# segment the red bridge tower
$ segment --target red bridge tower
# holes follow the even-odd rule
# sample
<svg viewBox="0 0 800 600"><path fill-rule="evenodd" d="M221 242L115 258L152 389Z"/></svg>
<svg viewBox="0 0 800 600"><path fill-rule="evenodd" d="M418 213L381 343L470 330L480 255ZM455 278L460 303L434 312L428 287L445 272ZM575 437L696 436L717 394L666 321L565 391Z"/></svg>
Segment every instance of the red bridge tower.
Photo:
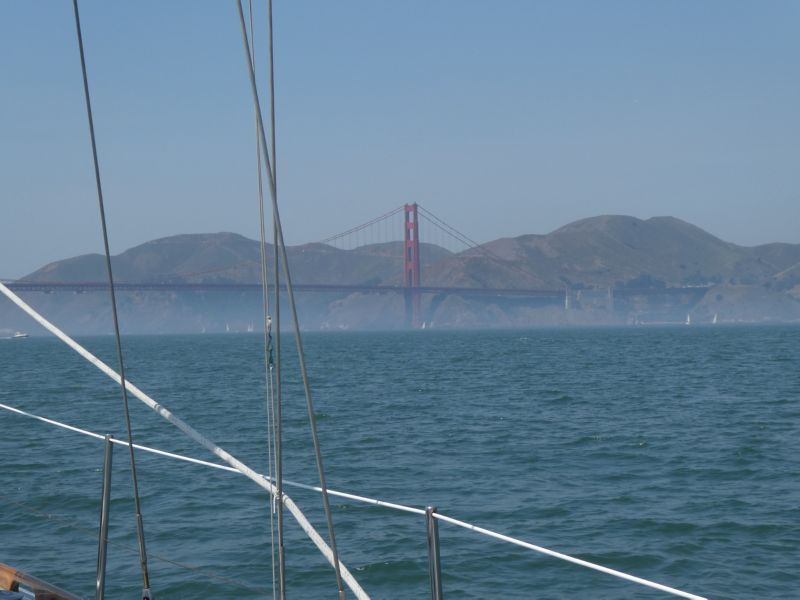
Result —
<svg viewBox="0 0 800 600"><path fill-rule="evenodd" d="M421 327L422 323L421 316L420 271L420 256L418 210L417 204L404 204L404 277L406 326L416 329Z"/></svg>

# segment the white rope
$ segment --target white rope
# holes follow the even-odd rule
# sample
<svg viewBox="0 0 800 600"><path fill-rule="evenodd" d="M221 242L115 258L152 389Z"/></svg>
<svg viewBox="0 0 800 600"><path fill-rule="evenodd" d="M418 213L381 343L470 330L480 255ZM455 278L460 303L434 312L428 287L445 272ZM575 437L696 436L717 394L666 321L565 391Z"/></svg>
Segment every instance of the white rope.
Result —
<svg viewBox="0 0 800 600"><path fill-rule="evenodd" d="M125 385L128 391L166 420L185 433L185 434L241 473L272 494L276 494L275 486L261 475L204 436L165 407L157 402L126 379ZM121 380L119 374L46 319L0 282L0 291L36 321L121 386ZM291 513L301 527L333 567L335 566L332 552L329 546L319 535L291 498L284 494L282 502ZM338 561L343 579L359 600L370 598L344 565Z"/></svg>
<svg viewBox="0 0 800 600"><path fill-rule="evenodd" d="M693 600L707 600L706 598L660 584L545 548L444 515L440 513L432 513L435 518L486 536L510 543L556 558L678 596ZM424 510L417 508L339 491L328 489L328 494L382 507L422 515L426 514ZM183 461L237 473L241 472L231 467L168 452L150 447L134 444L135 449ZM105 439L103 435L92 432L37 415L0 403L0 408L81 434L101 440ZM285 485L318 492L322 491L320 487L284 480ZM127 442L112 438L112 442L127 446Z"/></svg>
<svg viewBox="0 0 800 600"><path fill-rule="evenodd" d="M686 592L609 568L539 546L458 520L439 513L432 513L435 518L484 535L520 546L540 553L614 576L678 596L692 600L709 600L706 598Z"/></svg>
<svg viewBox="0 0 800 600"><path fill-rule="evenodd" d="M174 459L230 472L241 474L239 470L232 467L162 450L155 448L134 443L134 449ZM0 409L2 409L77 433L100 440L104 440L106 436L28 412L15 407L0 403ZM389 502L344 492L328 489L329 494L340 497L387 508L422 515L426 514L424 510L409 506ZM287 480L283 480L286 485L298 488L318 492L322 492L320 487ZM123 446L129 445L126 441L112 437L110 442ZM263 479L274 482L273 477L261 475Z"/></svg>
<svg viewBox="0 0 800 600"><path fill-rule="evenodd" d="M68 430L77 433L100 440L104 440L105 436L94 432L83 429L61 422L28 412L15 407L0 403L0 408L5 410ZM138 444L134 444L135 449L183 461L232 472L239 473L235 468L190 457L184 455L176 454L150 447ZM128 442L123 440L111 437L110 442L123 446L128 446Z"/></svg>

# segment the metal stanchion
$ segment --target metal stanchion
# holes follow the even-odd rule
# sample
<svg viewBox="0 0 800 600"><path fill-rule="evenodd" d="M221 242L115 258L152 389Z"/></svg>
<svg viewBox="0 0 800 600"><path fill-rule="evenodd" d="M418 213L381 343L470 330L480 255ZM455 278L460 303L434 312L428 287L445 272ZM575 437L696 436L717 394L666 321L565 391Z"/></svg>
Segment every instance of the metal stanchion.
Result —
<svg viewBox="0 0 800 600"><path fill-rule="evenodd" d="M427 541L429 558L429 570L431 593L432 600L443 600L441 573L441 567L439 547L438 522L433 516L436 511L436 507L428 506L426 509Z"/></svg>
<svg viewBox="0 0 800 600"><path fill-rule="evenodd" d="M104 596L105 577L108 535L108 526L110 502L110 492L112 468L113 446L111 434L105 435L104 452L103 481L100 520L100 527L97 558L96 593L96 600L103 600Z"/></svg>

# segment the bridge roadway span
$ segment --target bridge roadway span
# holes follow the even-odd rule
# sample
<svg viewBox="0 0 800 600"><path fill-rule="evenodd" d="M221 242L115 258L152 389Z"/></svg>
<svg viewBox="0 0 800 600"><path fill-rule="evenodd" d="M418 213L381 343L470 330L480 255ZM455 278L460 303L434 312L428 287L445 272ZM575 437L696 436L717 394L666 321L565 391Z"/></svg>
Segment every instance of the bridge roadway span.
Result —
<svg viewBox="0 0 800 600"><path fill-rule="evenodd" d="M358 293L404 293L408 291L423 294L438 294L472 296L512 296L559 300L564 301L566 289L480 288L425 286L411 288L389 285L327 284L308 284L296 283L293 288L299 292ZM115 290L122 292L139 292L143 291L162 292L261 292L261 283L189 283L167 282L115 282ZM20 292L95 292L108 290L107 282L56 282L10 281L5 283L10 289ZM642 296L671 296L684 294L701 295L708 291L709 286L691 286L689 287L643 288L612 288L613 295L617 297ZM602 290L587 290L595 293ZM281 284L281 289L285 291L285 286ZM572 290L573 294L578 290Z"/></svg>

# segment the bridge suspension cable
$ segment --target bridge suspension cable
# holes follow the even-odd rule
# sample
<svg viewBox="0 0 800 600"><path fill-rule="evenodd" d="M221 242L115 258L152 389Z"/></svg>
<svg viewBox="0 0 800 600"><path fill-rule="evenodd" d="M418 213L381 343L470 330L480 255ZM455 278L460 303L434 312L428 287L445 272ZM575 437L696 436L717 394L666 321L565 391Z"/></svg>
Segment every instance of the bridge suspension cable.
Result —
<svg viewBox="0 0 800 600"><path fill-rule="evenodd" d="M422 217L428 222L446 234L459 242L468 248L480 248L480 244L479 244L444 221L420 205L418 205L418 209Z"/></svg>
<svg viewBox="0 0 800 600"><path fill-rule="evenodd" d="M483 245L476 242L421 206L418 206L421 216L428 222L463 244L470 250L475 250L481 253L489 259L503 266L510 268L527 276L539 279L536 274L514 262L501 257L487 248Z"/></svg>
<svg viewBox="0 0 800 600"><path fill-rule="evenodd" d="M495 254L430 211L418 204L419 215L437 231L455 242L460 246L453 252L458 253L464 250L474 249L479 251L495 260L507 263L503 259ZM377 217L341 232L327 237L318 242L325 244L332 244L340 240L351 237L355 237L355 246L360 246L367 236L363 235L366 230L384 227L392 218L403 212L404 207L400 206ZM377 236L381 242L403 240L402 222L398 221L397 227L392 231L379 231ZM432 236L421 234L421 241L426 241L444 247L444 243L440 241L432 242ZM375 242L374 233L369 241Z"/></svg>
<svg viewBox="0 0 800 600"><path fill-rule="evenodd" d="M390 211L371 220L334 235L328 237L319 241L318 243L325 244L329 244L338 240L352 235L364 230L390 218L403 211L403 205Z"/></svg>

